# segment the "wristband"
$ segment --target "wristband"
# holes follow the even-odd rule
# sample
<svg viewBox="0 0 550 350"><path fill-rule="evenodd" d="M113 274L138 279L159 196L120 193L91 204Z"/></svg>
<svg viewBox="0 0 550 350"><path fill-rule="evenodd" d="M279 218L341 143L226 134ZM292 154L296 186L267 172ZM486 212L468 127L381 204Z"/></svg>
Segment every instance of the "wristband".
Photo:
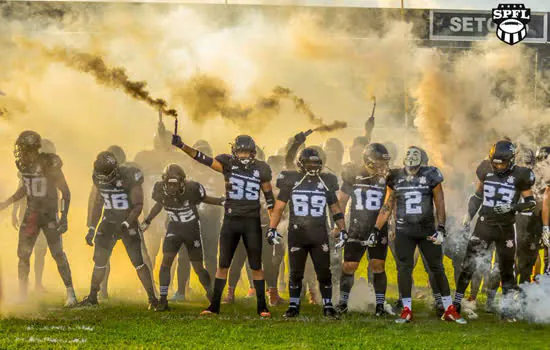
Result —
<svg viewBox="0 0 550 350"><path fill-rule="evenodd" d="M200 163L210 167L213 163L213 159L210 157L199 151L198 150L194 158L194 159Z"/></svg>
<svg viewBox="0 0 550 350"><path fill-rule="evenodd" d="M127 228L131 227L130 226L130 225L127 221L123 221L121 225Z"/></svg>

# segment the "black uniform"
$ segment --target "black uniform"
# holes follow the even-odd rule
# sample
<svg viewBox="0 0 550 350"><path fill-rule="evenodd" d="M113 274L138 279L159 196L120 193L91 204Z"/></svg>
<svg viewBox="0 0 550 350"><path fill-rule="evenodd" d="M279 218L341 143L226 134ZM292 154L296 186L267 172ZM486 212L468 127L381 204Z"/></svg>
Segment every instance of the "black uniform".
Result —
<svg viewBox="0 0 550 350"><path fill-rule="evenodd" d="M449 283L446 277L442 260L443 256L442 247L434 244L426 238L436 233L433 198L433 189L443 182L443 176L437 167L426 166L420 168L415 175L408 175L405 169L392 170L386 184L394 191L396 202L396 231L395 248L398 261L398 277L400 294L402 298L411 298L412 274L414 266L414 256L417 245L424 256L432 275L442 296L450 295Z"/></svg>
<svg viewBox="0 0 550 350"><path fill-rule="evenodd" d="M206 191L202 185L193 181L186 181L185 193L176 195L170 195L165 192L163 182L159 182L155 183L152 196L153 200L162 205L167 214L169 220L166 234L163 246L163 253L176 255L183 244L185 246L191 261L203 261L202 240L197 205L201 203L206 195Z"/></svg>
<svg viewBox="0 0 550 350"><path fill-rule="evenodd" d="M352 164L348 164L344 168L342 176L343 180L341 191L352 198L350 213L349 238L344 247L344 261L359 262L367 249L366 242L374 226L385 197L386 191L386 179L379 176L370 176L364 168L364 167ZM368 255L369 259L376 259L385 260L387 255L388 241L388 229L387 224L381 229L381 234L378 240L376 247L368 247Z"/></svg>
<svg viewBox="0 0 550 350"><path fill-rule="evenodd" d="M132 209L130 199L130 194L133 187L143 183L143 176L140 170L134 167L121 166L116 177L112 182L106 183L99 181L94 175L93 182L104 201L103 206L103 216L96 233L95 239L94 260L96 267L105 267L109 260L113 249L118 239L121 239L125 247L134 267L142 266L144 263L141 247L141 240L138 230L138 222L129 222L130 226L129 230L124 233L120 232L121 225L127 218Z"/></svg>
<svg viewBox="0 0 550 350"><path fill-rule="evenodd" d="M308 176L296 171L282 171L277 180L277 186L280 190L278 200L285 202L290 202L289 209L288 242L289 251L290 281L289 286L290 290L291 302L298 304L300 296L306 261L309 253L312 259L320 286L322 296L325 302L330 301L332 296L332 284L331 277L327 219L327 207L337 202L336 192L338 188L338 180L333 174L323 173L316 177Z"/></svg>
<svg viewBox="0 0 550 350"><path fill-rule="evenodd" d="M256 160L245 166L234 160L232 156L223 153L215 158L222 165L226 186L225 214L220 237L220 245L219 268L229 268L237 246L242 236L247 252L250 268L259 271L262 267L261 261L262 245L262 233L260 217L260 198L261 184L272 180L271 169L264 161Z"/></svg>
<svg viewBox="0 0 550 350"><path fill-rule="evenodd" d="M457 294L463 294L470 281L480 256L485 253L491 244L495 243L503 291L505 294L516 285L514 274L514 265L516 249L514 224L516 219L516 214L512 211L508 213L499 215L494 212L494 206L502 204L516 204L519 200L522 192L530 189L535 181L535 174L529 169L524 167L516 166L506 175L500 176L493 172L488 159L479 164L477 171L477 177L483 185L483 202L479 212L479 216L476 226L468 244L466 255L462 267L462 271L457 284Z"/></svg>
<svg viewBox="0 0 550 350"><path fill-rule="evenodd" d="M30 257L41 229L45 236L52 255L55 260L66 288L72 286L71 272L67 258L63 250L62 237L58 232L58 181L65 179L61 169L63 164L58 155L46 153L41 153L31 170L21 173L21 180L26 190L26 210L19 230L18 253L19 260L18 271L19 279L27 282L30 269Z"/></svg>

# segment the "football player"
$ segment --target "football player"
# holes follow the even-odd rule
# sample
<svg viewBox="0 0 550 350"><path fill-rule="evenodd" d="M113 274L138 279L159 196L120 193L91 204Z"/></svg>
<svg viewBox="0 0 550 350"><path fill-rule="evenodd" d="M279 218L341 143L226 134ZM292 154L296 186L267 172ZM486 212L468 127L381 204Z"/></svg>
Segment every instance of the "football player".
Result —
<svg viewBox="0 0 550 350"><path fill-rule="evenodd" d="M441 319L461 323L465 323L456 310L452 302L449 285L443 264L443 253L441 245L444 240L446 233L445 227L446 217L444 194L442 185L443 177L439 169L435 167L422 165L422 149L412 146L407 149L403 168L392 170L388 176L385 200L372 231L371 241L378 242L382 236L382 229L387 222L394 207L396 212L396 227L395 248L398 261L398 283L403 305L403 309L400 318L395 321L399 323L409 323L412 319L412 276L415 251L417 246L424 256L434 280L442 296L445 312Z"/></svg>
<svg viewBox="0 0 550 350"><path fill-rule="evenodd" d="M343 271L340 283L340 300L337 309L341 314L347 312L348 298L354 282L354 275L364 254L368 251L369 264L373 273L373 282L376 298L376 316L381 316L387 314L384 308L387 283L387 278L385 270L385 263L388 246L388 228L386 223L380 230L380 236L376 238L371 232L384 200L386 189L386 180L389 170L390 155L385 146L379 143L370 143L363 152L363 165L361 166L351 163L347 164L342 173L343 183L338 194L340 208L346 208L348 201L352 198L349 229L349 238L344 247L344 258Z"/></svg>
<svg viewBox="0 0 550 350"><path fill-rule="evenodd" d="M202 203L222 206L225 198L216 198L208 196L205 189L200 183L187 180L184 170L178 165L170 164L165 169L162 176L162 180L154 185L152 197L156 204L152 207L150 212L140 226L142 233L146 231L155 217L164 209L168 213L169 222L163 245L163 257L159 275L160 291L160 298L157 310L162 311L168 310L167 296L171 279L170 272L174 259L184 244L194 270L198 276L199 280L206 292L209 299L211 295L211 279L203 264L202 239L197 204Z"/></svg>
<svg viewBox="0 0 550 350"><path fill-rule="evenodd" d="M139 278L148 296L149 309L155 309L158 303L155 293L151 271L144 261L138 220L143 208L143 175L139 169L129 166L120 166L113 153L104 151L98 154L93 166L93 196L92 207L89 211L88 223L89 229L85 239L87 244L94 247L94 267L91 280L90 293L79 305L84 306L90 306L99 304L97 296L114 247L118 240L122 240L132 264L136 269Z"/></svg>
<svg viewBox="0 0 550 350"><path fill-rule="evenodd" d="M34 248L34 263L35 289L39 292L46 292L45 288L43 285L42 280L45 262L45 257L47 253L48 246L46 238L42 231L38 236ZM13 204L12 217L12 226L18 231L20 228L26 209L26 203L25 199L23 199ZM47 139L42 139L41 146L41 153L47 153L56 154L56 148L53 142ZM20 181L21 177L19 173Z"/></svg>
<svg viewBox="0 0 550 350"><path fill-rule="evenodd" d="M494 144L489 154L489 158L481 163L476 171L478 179L475 193L470 198L468 206L469 215L470 219L479 211L479 216L473 233L468 244L467 251L462 266L462 270L458 279L454 302L455 306L460 310L461 301L469 284L478 261L492 243L495 243L501 282L504 296L514 290L517 284L514 273L514 268L516 248L514 223L516 218L515 213L532 211L537 205L531 189L535 181L535 176L532 170L515 165L516 147L510 140L501 140ZM502 315L504 320L514 321L513 315L505 310ZM521 196L524 202L518 203Z"/></svg>
<svg viewBox="0 0 550 350"><path fill-rule="evenodd" d="M265 283L261 260L262 250L262 234L260 216L260 190L264 195L268 210L270 215L274 204L274 198L271 183L271 169L266 163L255 159L256 145L254 141L250 136L244 135L238 136L232 146L232 155L226 154L219 155L214 159L186 145L178 135L173 135L172 144L183 151L196 161L213 169L223 174L226 182L226 196L224 220L220 235L220 255L211 304L202 314L216 314L220 312L221 297L225 287L229 268L239 241L243 239L247 252L249 264L252 271L257 300L257 311L260 317L270 317L265 298Z"/></svg>
<svg viewBox="0 0 550 350"><path fill-rule="evenodd" d="M267 237L270 244L279 244L282 237L277 231L277 227L281 219L282 213L289 202L289 219L288 238L290 273L289 287L290 305L284 316L289 319L298 316L300 309L300 298L305 265L308 254L312 258L319 283L324 306L323 311L325 317L337 318L337 314L332 304L332 279L330 267L330 251L328 242L327 207L329 207L334 220L340 231L337 245L342 246L347 238L347 233L345 229L344 216L339 207L336 192L338 188L338 181L335 175L327 173L322 173L323 163L317 151L308 147L303 150L298 159L298 164L299 171L282 171L277 180L277 186L280 191L270 221Z"/></svg>
<svg viewBox="0 0 550 350"><path fill-rule="evenodd" d="M21 175L21 184L17 191L8 199L0 204L0 211L26 196L26 210L19 230L18 253L19 262L18 267L18 273L21 296L26 299L28 287L28 277L30 270L30 258L40 231L44 233L51 253L56 263L67 292L66 307L75 306L76 301L68 259L63 249L62 236L68 229L68 216L71 194L62 170L62 161L58 155L40 152L42 137L34 131L25 131L20 134L15 143L14 155L17 168ZM61 205L59 205L58 191L61 192Z"/></svg>
<svg viewBox="0 0 550 350"><path fill-rule="evenodd" d="M548 261L548 248L550 248L550 181L547 174L542 181L539 181L540 186L537 186L537 193L541 198L542 205L541 218L543 227L542 230L542 242L544 246L544 257L545 263L544 270L545 274L550 274L550 269ZM539 168L548 170L550 167L549 158L550 160L550 146L542 146L537 152L536 157L537 163Z"/></svg>

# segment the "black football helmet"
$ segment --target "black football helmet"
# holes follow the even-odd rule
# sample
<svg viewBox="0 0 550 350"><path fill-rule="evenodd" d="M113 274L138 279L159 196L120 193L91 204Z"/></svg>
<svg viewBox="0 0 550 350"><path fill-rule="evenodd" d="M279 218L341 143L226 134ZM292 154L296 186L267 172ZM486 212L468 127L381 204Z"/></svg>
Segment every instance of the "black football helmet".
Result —
<svg viewBox="0 0 550 350"><path fill-rule="evenodd" d="M251 136L245 135L241 135L236 138L234 143L232 145L232 154L233 158L243 165L247 165L254 161L256 154L256 145L254 141Z"/></svg>
<svg viewBox="0 0 550 350"><path fill-rule="evenodd" d="M112 145L106 150L113 154L117 160L118 164L122 164L126 163L126 154L125 152L120 146L116 145Z"/></svg>
<svg viewBox="0 0 550 350"><path fill-rule="evenodd" d="M538 162L542 162L547 160L550 154L550 146L542 146L537 150L536 157L536 161Z"/></svg>
<svg viewBox="0 0 550 350"><path fill-rule="evenodd" d="M407 174L412 175L416 174L421 167L427 165L429 160L427 157L427 153L422 149L416 146L410 146L407 150L403 163L405 167Z"/></svg>
<svg viewBox="0 0 550 350"><path fill-rule="evenodd" d="M494 172L499 176L503 176L509 173L513 169L515 165L516 147L511 141L507 140L501 140L494 144L491 149L489 155L489 159Z"/></svg>
<svg viewBox="0 0 550 350"><path fill-rule="evenodd" d="M389 169L389 163L391 158L389 153L385 146L379 143L371 143L364 149L363 154L363 161L366 168L370 175L376 175L384 177L387 176Z"/></svg>
<svg viewBox="0 0 550 350"><path fill-rule="evenodd" d="M208 141L204 140L199 140L195 142L192 147L197 150L210 157L214 156L213 155L213 151Z"/></svg>
<svg viewBox="0 0 550 350"><path fill-rule="evenodd" d="M306 174L312 176L316 176L320 174L322 170L323 166L323 161L319 153L315 148L311 147L306 147L300 154L298 158L297 165L300 170Z"/></svg>
<svg viewBox="0 0 550 350"><path fill-rule="evenodd" d="M175 164L170 164L166 166L163 172L162 179L165 193L170 195L181 194L185 193L186 183L186 175L183 169L179 165Z"/></svg>
<svg viewBox="0 0 550 350"><path fill-rule="evenodd" d="M22 132L18 137L15 143L14 151L15 161L17 167L20 172L30 171L33 166L39 155L42 142L41 136L36 132L28 130Z"/></svg>
<svg viewBox="0 0 550 350"><path fill-rule="evenodd" d="M119 164L115 156L112 152L104 151L99 153L94 163L94 171L93 176L99 181L103 183L109 183L113 182L118 175L119 169Z"/></svg>

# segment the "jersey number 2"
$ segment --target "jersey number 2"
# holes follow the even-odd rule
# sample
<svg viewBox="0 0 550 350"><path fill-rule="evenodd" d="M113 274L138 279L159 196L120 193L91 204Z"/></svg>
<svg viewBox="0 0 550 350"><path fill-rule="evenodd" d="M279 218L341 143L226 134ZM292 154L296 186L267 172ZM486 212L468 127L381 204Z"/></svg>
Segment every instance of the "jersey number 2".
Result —
<svg viewBox="0 0 550 350"><path fill-rule="evenodd" d="M411 191L405 193L406 214L411 214L415 215L422 214L422 205L421 207L422 199L422 193L418 191Z"/></svg>

